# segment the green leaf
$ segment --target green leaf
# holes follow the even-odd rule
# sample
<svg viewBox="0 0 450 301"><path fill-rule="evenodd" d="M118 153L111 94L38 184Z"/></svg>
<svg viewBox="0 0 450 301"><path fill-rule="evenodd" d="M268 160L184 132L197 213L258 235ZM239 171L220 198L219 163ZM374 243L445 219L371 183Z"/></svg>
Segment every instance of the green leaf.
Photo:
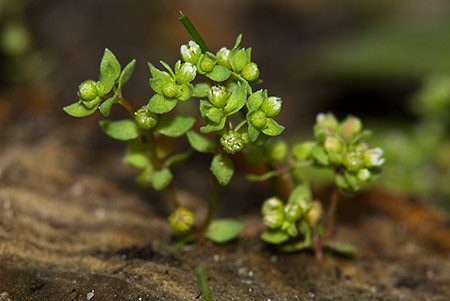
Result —
<svg viewBox="0 0 450 301"><path fill-rule="evenodd" d="M219 65L215 65L212 71L208 73L205 74L205 76L212 80L216 82L222 82L228 79L230 76L232 72L227 68Z"/></svg>
<svg viewBox="0 0 450 301"><path fill-rule="evenodd" d="M261 175L251 174L246 175L246 179L251 182L258 182L267 180L274 177L278 176L278 171L276 171L274 170Z"/></svg>
<svg viewBox="0 0 450 301"><path fill-rule="evenodd" d="M168 82L173 81L173 80L169 74L169 73L162 71L161 71L148 62L148 64L152 77L149 81L151 87L156 93L161 94L162 94L162 87Z"/></svg>
<svg viewBox="0 0 450 301"><path fill-rule="evenodd" d="M216 219L211 222L206 232L206 237L212 241L216 243L225 243L237 237L244 227L241 222L231 219Z"/></svg>
<svg viewBox="0 0 450 301"><path fill-rule="evenodd" d="M232 161L228 158L220 154L214 157L212 161L210 169L221 185L227 185L231 179L234 172L234 166Z"/></svg>
<svg viewBox="0 0 450 301"><path fill-rule="evenodd" d="M117 59L114 55L110 50L106 48L100 64L100 81L103 85L103 89L102 94L105 95L111 91L113 87L121 72L121 68L120 64Z"/></svg>
<svg viewBox="0 0 450 301"><path fill-rule="evenodd" d="M63 110L69 115L75 117L83 117L88 116L92 114L96 111L97 107L94 107L90 109L86 108L81 102L77 102L70 105L64 107Z"/></svg>
<svg viewBox="0 0 450 301"><path fill-rule="evenodd" d="M128 165L138 168L143 168L141 169L152 167L149 157L147 153L148 151L147 146L142 139L139 138L127 141L127 150L123 162Z"/></svg>
<svg viewBox="0 0 450 301"><path fill-rule="evenodd" d="M189 116L183 115L178 115L174 116L165 117L161 118L157 127L156 131L166 136L171 137L178 137L186 133L192 127L195 122L195 118Z"/></svg>
<svg viewBox="0 0 450 301"><path fill-rule="evenodd" d="M113 121L109 120L104 120L100 121L100 125L103 131L109 136L115 139L127 141L139 137L141 133L140 130L134 121L126 119L126 120Z"/></svg>
<svg viewBox="0 0 450 301"><path fill-rule="evenodd" d="M165 62L161 60L160 59L160 64L169 72L173 79L175 79L175 75L171 67Z"/></svg>
<svg viewBox="0 0 450 301"><path fill-rule="evenodd" d="M193 97L197 97L201 98L202 97L206 97L207 93L211 86L209 83L199 83L195 85L194 84L192 95Z"/></svg>
<svg viewBox="0 0 450 301"><path fill-rule="evenodd" d="M328 157L328 156L324 149L321 147L317 145L313 147L312 151L312 155L315 160L321 165L323 165L325 166L329 164Z"/></svg>
<svg viewBox="0 0 450 301"><path fill-rule="evenodd" d="M283 231L279 229L267 229L266 231L261 234L261 239L266 242L272 244L280 244L288 240L289 239L289 235Z"/></svg>
<svg viewBox="0 0 450 301"><path fill-rule="evenodd" d="M251 122L248 122L248 126L247 133L248 131L248 136L251 142L255 142L257 139L260 133L258 129L255 128Z"/></svg>
<svg viewBox="0 0 450 301"><path fill-rule="evenodd" d="M304 161L309 160L313 150L316 145L316 143L311 141L306 141L308 142L299 143L293 146L293 153L296 160L300 161Z"/></svg>
<svg viewBox="0 0 450 301"><path fill-rule="evenodd" d="M114 95L114 96L108 99L102 103L99 107L99 109L101 113L104 117L108 117L110 114L111 109L112 105L116 102L117 98L118 98L117 95Z"/></svg>
<svg viewBox="0 0 450 301"><path fill-rule="evenodd" d="M136 61L134 58L130 63L127 64L121 73L118 82L118 88L119 94L122 90L123 86L127 83L135 69Z"/></svg>
<svg viewBox="0 0 450 301"><path fill-rule="evenodd" d="M218 124L224 116L223 110L221 108L211 107L210 109L206 110L205 114L208 119L214 123Z"/></svg>
<svg viewBox="0 0 450 301"><path fill-rule="evenodd" d="M235 44L232 50L235 50L239 48L242 38L242 34L239 34L236 39Z"/></svg>
<svg viewBox="0 0 450 301"><path fill-rule="evenodd" d="M302 185L297 186L292 192L288 200L288 203L291 203L301 205L302 201L307 200L312 203L312 194L310 189L308 185L304 184L300 184Z"/></svg>
<svg viewBox="0 0 450 301"><path fill-rule="evenodd" d="M181 163L184 162L191 157L192 153L192 151L190 148L189 150L182 153L177 154L170 157L165 160L165 166L170 167Z"/></svg>
<svg viewBox="0 0 450 301"><path fill-rule="evenodd" d="M339 242L327 240L324 244L324 248L344 255L350 255L357 252L358 250L357 246L353 245L354 244Z"/></svg>
<svg viewBox="0 0 450 301"><path fill-rule="evenodd" d="M216 142L205 137L193 131L188 131L187 133L187 137L189 142L193 149L194 149L199 152L208 153L214 153L217 147L217 143Z"/></svg>
<svg viewBox="0 0 450 301"><path fill-rule="evenodd" d="M158 191L162 190L168 186L172 180L173 176L171 172L168 168L164 168L164 169L157 171L156 170L153 174L153 188Z"/></svg>
<svg viewBox="0 0 450 301"><path fill-rule="evenodd" d="M143 170L138 176L136 179L139 184L143 185L148 186L152 183L154 170L152 166L149 166Z"/></svg>
<svg viewBox="0 0 450 301"><path fill-rule="evenodd" d="M222 130L224 128L226 121L226 117L223 117L218 124L209 123L209 124L200 128L200 132L204 134L208 133L215 132Z"/></svg>
<svg viewBox="0 0 450 301"><path fill-rule="evenodd" d="M345 191L351 191L351 186L348 184L343 175L339 174L336 174L335 179L335 184L341 189Z"/></svg>
<svg viewBox="0 0 450 301"><path fill-rule="evenodd" d="M169 112L175 107L177 103L177 99L173 98L168 98L161 94L156 94L152 96L147 105L148 108L151 112L159 114L163 114Z"/></svg>
<svg viewBox="0 0 450 301"><path fill-rule="evenodd" d="M255 111L256 110L261 107L262 103L264 99L263 90L258 90L249 96L247 103L247 105L249 112Z"/></svg>
<svg viewBox="0 0 450 301"><path fill-rule="evenodd" d="M180 85L179 86L179 92L176 98L182 101L183 101L187 100L191 98L193 93L193 85L189 83L184 83Z"/></svg>
<svg viewBox="0 0 450 301"><path fill-rule="evenodd" d="M281 125L279 125L276 121L271 118L269 118L268 117L266 126L262 131L263 133L269 136L275 136L279 135L284 131L285 127Z"/></svg>
<svg viewBox="0 0 450 301"><path fill-rule="evenodd" d="M227 112L227 116L233 115L234 114L241 110L242 108L245 104L247 99L246 97L247 93L247 89L244 85L238 84L237 88L233 91L227 102L227 104L224 108L225 112Z"/></svg>

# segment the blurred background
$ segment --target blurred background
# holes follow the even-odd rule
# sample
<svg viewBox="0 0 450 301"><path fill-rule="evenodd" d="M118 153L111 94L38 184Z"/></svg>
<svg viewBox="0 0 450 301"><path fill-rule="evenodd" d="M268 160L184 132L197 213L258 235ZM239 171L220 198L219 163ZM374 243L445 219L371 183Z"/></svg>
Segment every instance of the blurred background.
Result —
<svg viewBox="0 0 450 301"><path fill-rule="evenodd" d="M31 118L43 123L74 123L60 108L77 100L77 87L84 79L97 79L99 62L105 47L111 49L123 65L135 57L137 61L136 71L123 93L138 106L146 103L152 94L148 81L147 61L157 64L160 59L172 65L179 57L179 46L191 38L178 20L180 10L187 14L213 52L224 46L231 48L238 34L243 33L243 47L253 47L252 58L259 66L264 84L270 94L282 97L285 105L278 120L288 128L284 136L291 141L312 136L312 127L317 113L333 111L340 119L351 113L361 118L366 127L373 131L372 144L385 148L387 162L381 183L390 189L416 197L440 208L450 209L450 2L443 0L341 0L230 0L226 1L136 0L121 1L79 0L0 0L0 145L6 145L11 137L5 133L14 122Z"/></svg>

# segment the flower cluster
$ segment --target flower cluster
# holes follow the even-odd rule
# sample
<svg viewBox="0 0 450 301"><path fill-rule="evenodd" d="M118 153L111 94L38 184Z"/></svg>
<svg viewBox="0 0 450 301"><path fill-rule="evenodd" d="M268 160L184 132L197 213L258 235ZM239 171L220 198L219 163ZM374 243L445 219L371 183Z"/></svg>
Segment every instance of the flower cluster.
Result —
<svg viewBox="0 0 450 301"><path fill-rule="evenodd" d="M362 139L371 133L363 130L361 121L358 118L350 116L340 123L333 114L318 114L314 128L315 142L305 142L294 147L294 154L297 160L311 160L315 165L332 168L336 171L335 178L335 183L342 189L349 192L354 192L360 189L361 185L371 180L378 174L383 163L384 163L383 152L381 148L370 148Z"/></svg>

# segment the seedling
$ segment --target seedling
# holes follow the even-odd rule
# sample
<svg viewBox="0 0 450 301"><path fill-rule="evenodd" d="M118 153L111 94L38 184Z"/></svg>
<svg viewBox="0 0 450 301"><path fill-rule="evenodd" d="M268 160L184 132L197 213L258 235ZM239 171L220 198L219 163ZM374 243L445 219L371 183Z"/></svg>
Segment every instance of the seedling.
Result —
<svg viewBox="0 0 450 301"><path fill-rule="evenodd" d="M86 80L78 88L79 101L64 108L65 112L74 117L85 117L99 111L105 117L109 116L113 105L118 104L129 113L130 118L116 121L106 119L99 122L102 129L109 137L128 143L124 162L141 170L137 179L140 183L165 191L175 210L168 218L173 227L182 232L196 234L185 236L184 243L195 237L200 239L207 238L217 243L228 242L237 236L243 227L240 222L230 219L212 219L215 207L219 185L225 186L229 183L234 173L233 155L243 151L269 168L268 173L261 175L249 175L248 179L254 181L273 179L280 184L274 197L264 202L262 210L264 221L268 228L262 235L262 239L271 244L282 245L280 250L293 251L311 247L319 254L322 249L321 203L314 199L306 182L293 175L294 169L310 165L334 169L336 187L351 192L359 190L361 184L373 179L383 162L381 149L369 149L363 141L368 132L363 130L359 119L350 117L340 123L332 114L319 115L314 129L316 141L297 144L289 151L287 144L281 140L268 139L280 135L285 128L274 119L282 109L282 100L262 89L254 91L254 87L260 83L258 65L251 60L251 48L241 48L242 35L238 36L232 49L224 47L214 54L210 52L205 43L187 17L183 14L180 19L194 40L180 47L181 59L172 66L161 60L162 70L148 62L151 75L150 86L155 93L146 105L137 109L123 97L122 90L132 75L136 63L134 59L123 68L112 52L106 48L100 64L100 76L98 81ZM212 182L207 216L201 226L195 226L193 213L179 205L172 182L172 167L188 159L193 151L212 154L210 167ZM185 135L191 148L174 155L165 142L169 139L179 138ZM181 102L194 102L198 99L200 119L180 113L177 105ZM337 188L332 197L328 230L330 234L334 223L334 213L337 203ZM300 235L305 239L299 243L283 245L287 241ZM192 129L195 123L201 126L198 132ZM288 200L285 205L281 200L284 196Z"/></svg>

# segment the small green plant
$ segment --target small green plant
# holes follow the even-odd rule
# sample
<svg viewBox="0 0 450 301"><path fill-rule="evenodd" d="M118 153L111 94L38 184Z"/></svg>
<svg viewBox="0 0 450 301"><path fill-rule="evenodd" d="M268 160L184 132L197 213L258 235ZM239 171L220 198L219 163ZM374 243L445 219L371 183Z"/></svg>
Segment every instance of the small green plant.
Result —
<svg viewBox="0 0 450 301"><path fill-rule="evenodd" d="M106 49L100 64L100 76L98 81L86 80L78 88L79 100L63 109L71 116L82 117L90 115L99 110L104 117L109 117L113 104L119 104L128 111L130 118L116 121L106 119L99 122L101 127L108 136L128 143L124 162L141 170L137 180L141 183L166 192L175 210L168 218L173 227L179 231L189 233L183 241L207 238L216 243L224 243L236 237L244 227L240 222L230 219L213 219L219 185L226 186L234 174L233 154L245 151L250 160L266 165L269 171L262 175L248 175L249 181L260 181L272 179L279 184L273 197L264 202L262 210L264 222L268 228L261 237L268 243L280 245L302 234L304 239L301 243L283 245L281 250L292 251L312 247L318 252L322 251L321 203L314 200L310 189L306 182L295 176L295 169L307 166L319 166L335 170L335 186L347 191L354 192L378 173L383 161L381 148L370 149L363 141L368 132L363 130L359 119L351 116L340 123L332 114L319 114L314 130L316 141L297 144L290 151L286 141L268 139L280 135L285 129L274 118L281 112L282 100L262 89L254 91L254 86L260 83L258 66L251 59L251 48L241 48L241 34L237 38L233 48L222 47L215 55L210 51L186 16L179 18L194 40L180 47L181 60L177 61L173 68L161 60L162 70L148 62L151 75L150 86L155 93L146 105L136 108L123 97L122 92L124 86L132 75L136 61L132 60L122 69L120 63L111 51ZM212 182L207 216L201 226L196 226L193 213L179 205L172 184L172 167L188 159L194 151L211 154L210 166ZM179 138L185 135L191 147L185 151L173 155L167 147L167 139ZM180 113L177 105L181 102L193 102L198 98L199 119ZM332 228L337 200L337 189L332 196L330 221L327 228ZM199 132L192 130L195 123L201 125ZM285 196L287 200L286 204L281 201Z"/></svg>

